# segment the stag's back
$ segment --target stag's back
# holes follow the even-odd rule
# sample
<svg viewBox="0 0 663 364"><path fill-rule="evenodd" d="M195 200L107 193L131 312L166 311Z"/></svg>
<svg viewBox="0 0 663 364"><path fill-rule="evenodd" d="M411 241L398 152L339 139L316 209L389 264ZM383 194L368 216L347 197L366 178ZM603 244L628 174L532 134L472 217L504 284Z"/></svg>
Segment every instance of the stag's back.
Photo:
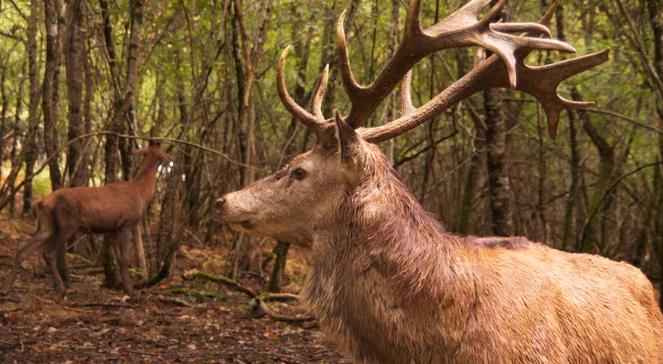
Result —
<svg viewBox="0 0 663 364"><path fill-rule="evenodd" d="M468 342L484 342L481 346L466 345L458 354L474 361L489 360L493 362L535 361L545 356L551 362L590 363L663 363L663 317L655 299L652 285L642 272L629 264L617 262L595 255L567 253L523 240L496 244L479 238L479 244L470 244L468 255L482 274L478 290L483 302L479 302L473 319L468 320Z"/></svg>

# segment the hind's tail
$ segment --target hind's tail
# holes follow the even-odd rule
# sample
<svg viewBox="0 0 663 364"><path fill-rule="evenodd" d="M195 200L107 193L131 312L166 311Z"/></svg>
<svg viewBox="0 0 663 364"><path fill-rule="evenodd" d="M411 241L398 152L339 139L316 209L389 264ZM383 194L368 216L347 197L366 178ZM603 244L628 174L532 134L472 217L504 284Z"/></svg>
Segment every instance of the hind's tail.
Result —
<svg viewBox="0 0 663 364"><path fill-rule="evenodd" d="M54 218L50 209L46 205L44 199L35 199L31 204L32 215L36 219L37 223L37 228L35 232L35 238L46 233L50 236L55 230L55 223Z"/></svg>

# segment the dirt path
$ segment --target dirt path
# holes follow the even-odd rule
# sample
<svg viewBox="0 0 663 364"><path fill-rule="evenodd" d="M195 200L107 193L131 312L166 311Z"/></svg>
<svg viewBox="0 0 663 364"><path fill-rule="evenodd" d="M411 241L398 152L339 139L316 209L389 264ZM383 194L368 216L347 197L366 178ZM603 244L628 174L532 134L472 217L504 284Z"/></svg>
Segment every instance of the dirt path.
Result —
<svg viewBox="0 0 663 364"><path fill-rule="evenodd" d="M5 363L153 362L158 363L168 362L277 363L349 363L327 344L313 322L296 325L276 322L266 317L250 317L250 309L246 297L209 282L192 281L180 282L176 285L157 287L129 299L118 291L100 288L101 275L97 272L90 273L74 268L72 287L66 301L58 301L49 276L45 274L43 264L38 257L32 257L28 263L28 269L21 270L16 286L9 297L0 298L0 362ZM4 280L8 270L9 255L16 243L6 233L0 233L0 283ZM282 304L271 303L273 309L292 310Z"/></svg>

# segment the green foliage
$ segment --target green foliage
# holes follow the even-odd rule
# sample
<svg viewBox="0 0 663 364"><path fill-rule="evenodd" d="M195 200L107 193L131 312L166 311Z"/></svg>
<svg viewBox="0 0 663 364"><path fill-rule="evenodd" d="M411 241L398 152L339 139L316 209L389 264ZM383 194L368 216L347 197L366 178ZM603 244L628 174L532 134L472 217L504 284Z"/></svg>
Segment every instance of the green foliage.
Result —
<svg viewBox="0 0 663 364"><path fill-rule="evenodd" d="M32 183L33 187L33 192L35 197L42 197L48 195L51 191L51 187L49 174L48 169L45 169L33 177Z"/></svg>
<svg viewBox="0 0 663 364"><path fill-rule="evenodd" d="M196 227L214 226L215 217L209 206L219 194L242 187L250 132L245 112L255 115L256 177L268 175L292 154L305 149L314 141L281 105L276 90L275 70L280 53L289 44L296 46L287 63L286 80L291 94L300 93L307 108L316 79L326 63L332 66L330 91L325 107L327 117L335 107L345 113L351 109L337 73L334 34L337 18L345 8L351 12L346 24L351 62L358 82L368 84L376 77L392 53L402 31L405 16L404 1L370 1L284 0L274 1L263 48L256 60L256 79L248 110L242 109L247 61L251 60L267 1L243 1L238 12L233 1L186 0L146 2L139 56L139 77L131 111L136 115L138 135L175 138L212 147L228 157L222 158L180 145L171 151L187 180L183 184L164 182L160 191L176 191L171 204L180 206ZM584 99L597 101L597 108L624 115L651 128L647 129L613 115L590 112L590 121L613 148L620 164L609 180L660 158L659 135L651 129L663 127L656 109L662 98L654 92L641 54L630 41L623 17L611 2L564 1L565 35L580 55L608 48L613 49L608 63L564 82L558 90L567 99L575 87ZM422 126L383 146L397 161L419 155L397 167L404 180L414 189L421 190L426 157L433 153L429 191L421 201L451 227L460 214L470 214L468 233L481 234L488 232L486 201L484 160L472 189L474 197L462 203L470 155L475 151L483 154L483 141L477 126L483 116L482 96L476 95L435 119L431 136L436 140L457 131L454 137L421 153L429 144L428 125ZM539 135L545 126L543 111L531 97L517 92L506 92L504 110L509 130L510 177L514 184L514 202L517 207L517 232L540 238L563 223L570 176L569 113L563 112L557 141ZM18 117L19 153L27 130L29 95L27 81L22 95L17 95L17 86L27 75L26 30L30 7L29 1L0 2L0 66L7 70L4 86L8 98L7 125L14 125L17 100L24 107ZM96 1L86 3L86 58L92 75L88 122L91 131L107 129L114 107L114 86L104 42L100 6ZM418 107L459 78L459 69L471 69L475 49L459 50L451 49L426 58L415 67L413 82L413 102ZM651 167L624 179L617 188L622 239L639 234L648 208L645 201L654 196ZM606 184L597 185L601 173L596 148L577 120L582 186L578 204L581 216L592 206L591 195ZM117 65L121 83L126 77L130 0L109 2ZM541 1L511 0L506 10L509 21L536 21L545 10ZM653 37L646 15L637 3L629 3L627 11L637 22L638 39L643 42L646 61L653 58ZM466 1L424 1L421 13L422 25L429 26ZM60 76L58 137L61 143L67 139L69 113L64 58ZM94 161L90 182L98 186L104 179L104 138L94 139L87 151ZM378 110L369 123L377 126L400 115L398 97L391 97ZM576 55L535 52L525 62L534 66L559 61ZM40 82L44 66L44 43L43 14L39 14L37 38ZM51 192L47 169L34 177L33 187L37 197ZM539 164L547 165L543 180L544 206L537 206ZM220 272L226 264L224 258L213 256L204 265L205 270ZM540 227L535 217L543 207L548 215L547 227ZM392 19L392 4L398 4L398 31ZM5 145L3 157L8 166L10 147ZM550 28L554 37L559 29L554 20ZM551 240L561 239L561 233L552 232ZM42 128L38 141L43 152ZM41 151L38 164L45 159Z"/></svg>

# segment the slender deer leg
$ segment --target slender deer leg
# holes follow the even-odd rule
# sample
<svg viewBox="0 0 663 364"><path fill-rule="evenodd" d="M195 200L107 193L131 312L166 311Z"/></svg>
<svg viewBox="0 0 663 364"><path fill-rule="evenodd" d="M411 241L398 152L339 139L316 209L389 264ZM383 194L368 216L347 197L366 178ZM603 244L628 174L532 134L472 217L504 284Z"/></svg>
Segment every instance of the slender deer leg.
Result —
<svg viewBox="0 0 663 364"><path fill-rule="evenodd" d="M67 240L73 235L74 231L67 229L58 231L56 235L44 249L44 259L51 272L55 284L62 298L66 295L66 287L58 270L56 262L58 251L62 245L66 244Z"/></svg>
<svg viewBox="0 0 663 364"><path fill-rule="evenodd" d="M15 257L13 267L2 290L3 293L9 293L15 281L21 263L25 257L32 253L32 252L38 248L42 248L48 244L53 237L53 232L49 230L39 230L32 238L30 242L21 248L20 248Z"/></svg>
<svg viewBox="0 0 663 364"><path fill-rule="evenodd" d="M129 295L133 294L133 285L131 277L129 273L129 261L127 256L130 233L131 229L126 227L112 235L112 244L119 266L123 289Z"/></svg>
<svg viewBox="0 0 663 364"><path fill-rule="evenodd" d="M55 263L60 277L67 288L70 288L69 273L66 258L66 247L64 244L56 245L56 254ZM45 249L42 255L47 267L48 266L50 271L50 261L49 263L50 256L47 256ZM58 283L53 276L55 288L58 289Z"/></svg>
<svg viewBox="0 0 663 364"><path fill-rule="evenodd" d="M76 235L71 235L73 236L62 244L58 246L56 262L58 270L66 286L70 288L70 278L67 259L66 258L66 250L69 243L72 242Z"/></svg>

